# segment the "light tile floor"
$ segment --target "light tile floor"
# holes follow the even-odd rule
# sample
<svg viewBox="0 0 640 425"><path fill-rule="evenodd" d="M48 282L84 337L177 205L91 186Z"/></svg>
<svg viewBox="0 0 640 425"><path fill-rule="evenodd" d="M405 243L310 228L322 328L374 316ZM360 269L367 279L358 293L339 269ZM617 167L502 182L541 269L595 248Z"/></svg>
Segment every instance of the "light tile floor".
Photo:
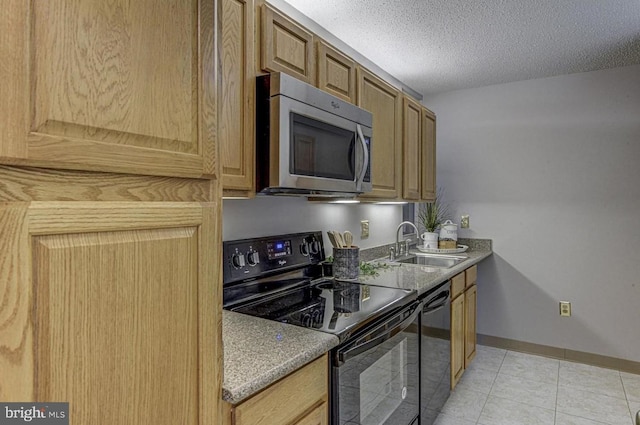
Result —
<svg viewBox="0 0 640 425"><path fill-rule="evenodd" d="M435 425L634 425L635 412L640 410L640 376L608 369L478 345L476 357L469 369L465 371L463 377L438 415Z"/></svg>

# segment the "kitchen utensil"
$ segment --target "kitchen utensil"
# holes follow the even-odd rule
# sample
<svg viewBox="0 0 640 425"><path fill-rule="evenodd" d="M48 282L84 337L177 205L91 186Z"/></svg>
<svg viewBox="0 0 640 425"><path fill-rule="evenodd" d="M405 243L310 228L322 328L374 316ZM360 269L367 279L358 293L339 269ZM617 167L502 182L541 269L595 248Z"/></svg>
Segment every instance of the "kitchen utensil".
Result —
<svg viewBox="0 0 640 425"><path fill-rule="evenodd" d="M351 232L349 231L345 231L343 237L343 239L345 243L345 247L347 248L351 248L353 240L353 236Z"/></svg>
<svg viewBox="0 0 640 425"><path fill-rule="evenodd" d="M337 242L334 235L332 231L327 231L327 234L330 241L333 247L338 247Z"/></svg>
<svg viewBox="0 0 640 425"><path fill-rule="evenodd" d="M341 233L336 231L334 231L334 236L338 245L338 248L344 248L345 244Z"/></svg>

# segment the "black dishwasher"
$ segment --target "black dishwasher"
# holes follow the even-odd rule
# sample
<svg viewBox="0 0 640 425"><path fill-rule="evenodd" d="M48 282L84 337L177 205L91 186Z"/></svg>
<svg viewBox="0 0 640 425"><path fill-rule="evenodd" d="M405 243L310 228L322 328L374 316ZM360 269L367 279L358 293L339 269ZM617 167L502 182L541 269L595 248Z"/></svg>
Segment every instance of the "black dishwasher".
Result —
<svg viewBox="0 0 640 425"><path fill-rule="evenodd" d="M450 337L450 281L446 281L429 291L422 297L423 305L423 312L421 334L421 425L430 425L434 424L439 413L449 397L450 391L450 354L451 350Z"/></svg>

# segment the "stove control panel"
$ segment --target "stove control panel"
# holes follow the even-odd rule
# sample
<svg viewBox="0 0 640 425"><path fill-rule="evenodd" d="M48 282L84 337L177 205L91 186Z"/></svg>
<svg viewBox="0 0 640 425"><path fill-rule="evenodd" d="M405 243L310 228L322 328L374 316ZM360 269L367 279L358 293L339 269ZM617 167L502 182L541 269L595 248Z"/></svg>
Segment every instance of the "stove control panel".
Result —
<svg viewBox="0 0 640 425"><path fill-rule="evenodd" d="M320 263L325 260L322 238L322 232L317 231L238 240L223 242L223 280L225 284L260 277L277 272L282 272Z"/></svg>

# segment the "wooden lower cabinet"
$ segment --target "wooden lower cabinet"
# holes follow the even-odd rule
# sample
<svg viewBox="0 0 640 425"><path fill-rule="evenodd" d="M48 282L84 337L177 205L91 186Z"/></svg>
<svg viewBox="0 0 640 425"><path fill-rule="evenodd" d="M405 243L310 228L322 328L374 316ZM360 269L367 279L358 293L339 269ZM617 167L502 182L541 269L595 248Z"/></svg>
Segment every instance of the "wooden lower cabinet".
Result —
<svg viewBox="0 0 640 425"><path fill-rule="evenodd" d="M219 265L220 209L218 203L184 202L68 201L20 201L24 197L134 197L139 188L142 197L171 192L166 186L156 192L155 184L166 184L166 179L139 180L134 176L129 183L120 184L121 176L115 176L100 192L101 179L76 172L76 184L55 184L56 179L64 180L64 173L47 176L36 172L14 173L0 168L0 287L0 399L4 401L68 401L71 422L81 424L178 424L201 425L218 423L221 386L221 302ZM82 186L84 179L95 181L92 190ZM187 183L182 183L171 196L178 196ZM118 187L115 194L106 189L112 185Z"/></svg>
<svg viewBox="0 0 640 425"><path fill-rule="evenodd" d="M464 367L467 368L470 364L476 354L476 317L477 295L477 285L474 284L465 290L464 299L464 348L465 357L464 360Z"/></svg>
<svg viewBox="0 0 640 425"><path fill-rule="evenodd" d="M224 414L223 425L326 425L328 421L328 357L324 355L246 400L237 405L226 403L223 408Z"/></svg>
<svg viewBox="0 0 640 425"><path fill-rule="evenodd" d="M464 316L464 295L462 294L451 301L451 388L453 389L462 376L465 367L464 360Z"/></svg>
<svg viewBox="0 0 640 425"><path fill-rule="evenodd" d="M476 323L477 289L476 281L477 271L477 266L474 265L464 272L452 277L451 288L452 297L451 306L451 388L453 389L462 376L465 370L470 364L476 353Z"/></svg>

